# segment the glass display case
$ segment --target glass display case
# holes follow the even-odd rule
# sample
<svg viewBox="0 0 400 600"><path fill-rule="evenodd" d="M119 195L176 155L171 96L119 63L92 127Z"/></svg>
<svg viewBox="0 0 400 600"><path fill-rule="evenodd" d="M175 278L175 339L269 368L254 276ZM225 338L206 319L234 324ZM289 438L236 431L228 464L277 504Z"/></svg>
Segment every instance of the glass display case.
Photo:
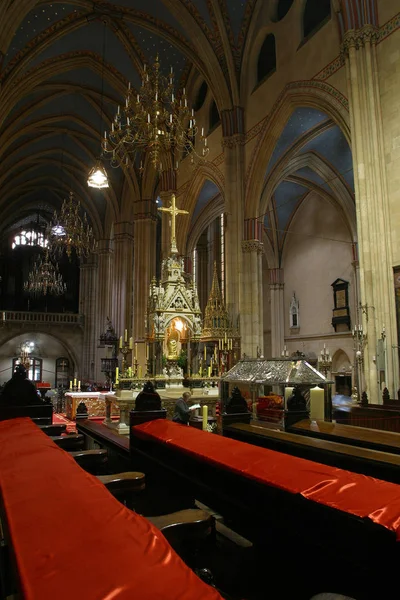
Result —
<svg viewBox="0 0 400 600"><path fill-rule="evenodd" d="M256 359L244 357L222 378L223 387L228 398L230 388L237 385L241 390L242 394L249 399L249 408L253 414L253 418L283 424L284 414L288 409L287 401L292 395L294 388L300 389L306 401L306 409L312 413L311 418L331 419L331 386L332 382L305 360L301 358ZM316 399L314 403L310 402L312 396Z"/></svg>

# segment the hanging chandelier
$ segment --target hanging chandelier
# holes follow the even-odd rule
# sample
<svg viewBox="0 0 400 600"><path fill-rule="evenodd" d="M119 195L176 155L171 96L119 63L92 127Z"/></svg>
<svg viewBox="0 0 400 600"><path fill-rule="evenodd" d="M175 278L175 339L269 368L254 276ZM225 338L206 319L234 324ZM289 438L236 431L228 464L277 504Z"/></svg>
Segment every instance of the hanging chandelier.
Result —
<svg viewBox="0 0 400 600"><path fill-rule="evenodd" d="M43 259L41 256L34 263L33 269L28 276L28 281L24 283L24 291L34 296L47 295L53 295L58 296L64 294L66 290L66 285L63 281L61 274L58 271L58 266L53 264L50 260L48 250L47 248Z"/></svg>
<svg viewBox="0 0 400 600"><path fill-rule="evenodd" d="M84 213L82 219L80 215L80 201L75 201L73 192L71 190L68 200L64 200L62 205L60 214L54 213L53 218L49 226L48 232L50 249L55 254L61 254L65 250L69 260L74 249L78 258L87 258L91 252L95 251L96 243L92 229L88 223L86 213Z"/></svg>
<svg viewBox="0 0 400 600"><path fill-rule="evenodd" d="M178 169L180 159L190 154L192 163L197 159L204 159L209 151L203 128L199 137L193 109L189 109L185 88L179 98L175 96L173 67L167 77L161 74L160 62L157 54L154 64L149 69L144 64L142 84L138 93L133 90L129 84L124 108L118 107L110 132L105 132L102 146L104 155L109 155L112 167L127 166L133 164L137 152L147 153L152 164L157 171L163 171L171 167ZM139 170L144 170L142 161Z"/></svg>
<svg viewBox="0 0 400 600"><path fill-rule="evenodd" d="M87 182L89 187L100 189L109 188L109 183L107 173L104 166L102 162L102 156L96 160L95 164L89 172Z"/></svg>

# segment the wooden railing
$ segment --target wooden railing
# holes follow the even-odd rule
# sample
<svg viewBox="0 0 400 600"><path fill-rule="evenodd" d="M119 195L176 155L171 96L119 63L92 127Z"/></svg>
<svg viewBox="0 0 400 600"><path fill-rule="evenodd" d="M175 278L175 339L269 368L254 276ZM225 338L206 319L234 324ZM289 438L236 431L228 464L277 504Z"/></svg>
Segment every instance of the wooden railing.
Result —
<svg viewBox="0 0 400 600"><path fill-rule="evenodd" d="M30 323L55 325L60 324L66 325L83 326L84 322L84 316L80 314L62 313L32 312L26 311L0 311L0 324L5 325L8 323Z"/></svg>

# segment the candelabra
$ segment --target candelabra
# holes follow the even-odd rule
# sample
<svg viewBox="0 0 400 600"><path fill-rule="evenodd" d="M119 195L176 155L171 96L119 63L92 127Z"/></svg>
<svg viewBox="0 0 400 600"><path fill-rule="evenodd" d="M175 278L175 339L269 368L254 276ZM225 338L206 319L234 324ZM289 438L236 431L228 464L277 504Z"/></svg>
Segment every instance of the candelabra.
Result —
<svg viewBox="0 0 400 600"><path fill-rule="evenodd" d="M328 372L331 370L332 364L332 359L330 355L329 350L327 349L325 344L324 343L324 348L321 350L319 358L318 357L319 370L327 377Z"/></svg>
<svg viewBox="0 0 400 600"><path fill-rule="evenodd" d="M127 367L127 362L126 358L129 353L132 352L132 337L128 343L126 336L123 344L122 342L122 336L120 339L119 350L123 357L122 360L122 376L125 378L132 376L130 371L131 367ZM137 358L136 355L133 361L134 371L133 377L136 377L137 369Z"/></svg>
<svg viewBox="0 0 400 600"><path fill-rule="evenodd" d="M354 346L355 359L356 371L356 380L357 386L358 400L360 403L360 394L362 386L362 373L363 357L363 353L365 342L366 337L363 331L362 325L359 324L354 327L352 331L352 334Z"/></svg>

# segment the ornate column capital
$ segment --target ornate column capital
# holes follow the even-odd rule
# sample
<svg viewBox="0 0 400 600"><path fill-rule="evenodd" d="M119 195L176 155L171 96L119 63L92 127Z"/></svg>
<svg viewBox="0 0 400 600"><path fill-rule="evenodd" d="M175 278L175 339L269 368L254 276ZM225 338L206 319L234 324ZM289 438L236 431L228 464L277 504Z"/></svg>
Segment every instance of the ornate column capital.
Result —
<svg viewBox="0 0 400 600"><path fill-rule="evenodd" d="M341 45L341 54L348 56L350 49L355 49L357 50L365 46L366 43L372 44L376 44L379 39L380 34L379 30L376 26L368 24L357 30L353 29L349 30L344 34L343 41Z"/></svg>
<svg viewBox="0 0 400 600"><path fill-rule="evenodd" d="M134 202L134 218L135 222L138 221L146 220L157 221L157 206L155 201L151 199L142 199ZM162 197L163 193L159 196Z"/></svg>
<svg viewBox="0 0 400 600"><path fill-rule="evenodd" d="M284 273L283 269L279 268L275 268L273 269L269 269L269 281L270 289L274 290L279 289L283 289L284 285Z"/></svg>
<svg viewBox="0 0 400 600"><path fill-rule="evenodd" d="M258 240L254 239L255 240L243 240L242 243L242 251L245 253L250 253L257 252L258 254L262 254L263 250L263 243Z"/></svg>

